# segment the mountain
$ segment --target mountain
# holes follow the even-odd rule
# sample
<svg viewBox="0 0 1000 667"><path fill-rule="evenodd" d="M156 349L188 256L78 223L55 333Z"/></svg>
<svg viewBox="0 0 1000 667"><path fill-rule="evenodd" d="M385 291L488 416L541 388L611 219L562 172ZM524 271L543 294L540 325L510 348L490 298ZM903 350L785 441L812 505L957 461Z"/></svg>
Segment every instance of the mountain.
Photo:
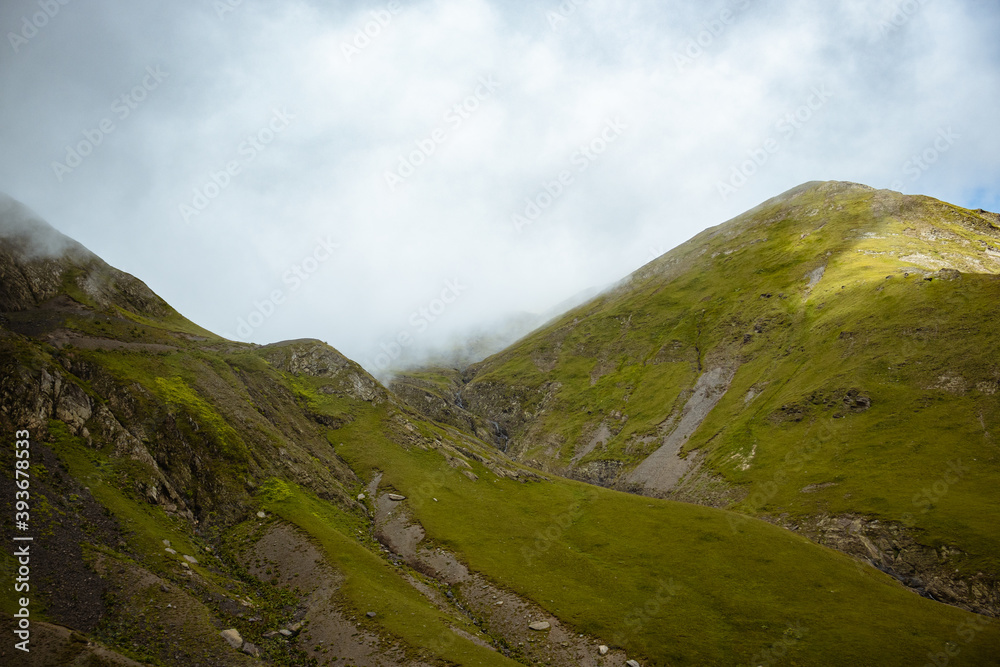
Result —
<svg viewBox="0 0 1000 667"><path fill-rule="evenodd" d="M567 311L595 297L603 290L596 288L590 288L573 295L541 313L517 312L498 317L491 321L453 334L443 342L432 348L419 350L406 347L393 362L391 368L382 369L388 383L399 377L406 381L407 371L426 367L445 368L464 368L508 347L529 333L562 315Z"/></svg>
<svg viewBox="0 0 1000 667"><path fill-rule="evenodd" d="M450 390L468 422L494 424L494 444L513 458L543 470L626 491L726 508L774 522L872 563L924 594L993 615L1000 611L1000 517L998 437L1000 433L1000 215L967 210L926 197L911 196L849 183L806 183L699 235L637 271L620 285L465 372Z"/></svg>
<svg viewBox="0 0 1000 667"><path fill-rule="evenodd" d="M454 414L429 418L324 342L308 339L258 346L224 340L187 321L137 279L114 269L14 205L1 210L0 427L12 445L0 449L0 466L28 476L0 475L0 509L9 517L29 511L26 528L5 522L0 562L2 617L29 626L30 654L16 648L7 624L0 662L17 665L569 665L800 664L919 664L959 657L969 664L1000 664L1000 630L988 617L922 597L875 567L754 516L734 479L716 497L743 498L739 512L615 490L553 474L557 466L574 475L611 446L598 445L574 465L532 443L555 432L546 416L576 395L559 393L597 388L608 395L585 409L625 425L655 419L660 403L633 390L629 406L647 406L648 414L611 407L632 368L616 365L613 348L630 355L630 333L652 317L678 318L677 326L644 335L679 340L729 306L697 300L713 313L682 327L683 314L668 315L673 297L633 282L595 300L468 372L426 375ZM747 367L771 368L762 339L780 334L765 330L744 345L736 330L704 331L697 355L669 345L651 380L675 379L677 397L704 376L731 385L686 443L694 443L738 391ZM594 364L537 352L554 330L593 322L592 337L604 332L606 311L620 334L589 348ZM850 382L841 423L870 418L884 400L879 386ZM631 292L650 300L628 327L612 316ZM946 284L964 284L976 299L977 279L963 273L956 281L905 282L919 296ZM967 500L980 488L978 466L971 468L946 496ZM664 260L638 274L661 282L686 270ZM504 391L527 407L515 416L489 412ZM969 512L967 533L990 545L994 528ZM805 298L747 300L747 314ZM808 404L789 428L802 428L826 403ZM829 292L824 309L839 314L835 293L819 280L812 294ZM917 449L908 466L929 468L934 457ZM707 290L729 280L722 274L686 288ZM954 559L978 554L986 573L991 553L969 547ZM507 365L519 363L525 382L512 385ZM501 452L490 420L511 439ZM564 411L567 433L585 417ZM701 255L689 245L683 253L693 270ZM762 440L748 473L768 456ZM24 557L13 537L33 537ZM584 351L567 333L560 349ZM745 361L740 350L760 344L758 356ZM30 488L27 500L15 496L25 478ZM760 405L777 400L762 386ZM838 275L832 255L824 279ZM605 369L590 386L589 373L598 366ZM530 407L536 391L549 402ZM850 199L855 188L829 197ZM15 597L15 582L31 585Z"/></svg>

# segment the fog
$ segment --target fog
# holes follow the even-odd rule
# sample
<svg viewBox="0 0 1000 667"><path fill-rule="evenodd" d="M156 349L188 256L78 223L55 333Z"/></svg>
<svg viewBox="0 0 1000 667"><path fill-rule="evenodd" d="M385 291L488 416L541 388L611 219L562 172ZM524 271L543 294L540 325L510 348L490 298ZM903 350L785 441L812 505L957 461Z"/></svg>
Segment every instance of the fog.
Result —
<svg viewBox="0 0 1000 667"><path fill-rule="evenodd" d="M57 231L36 213L22 203L0 192L0 243L17 250L17 255L30 259L43 259L64 257L67 253L72 253L77 257L87 254L85 249L71 239Z"/></svg>
<svg viewBox="0 0 1000 667"><path fill-rule="evenodd" d="M0 85L3 89L0 188L111 264L137 276L194 322L227 337L261 343L304 337L321 338L380 375L392 366L453 353L455 346L477 336L515 337L580 293L593 294L697 233L804 181L835 179L929 195L971 208L1000 209L1000 128L995 121L1000 88L1000 7L994 3L848 0L819 3L741 0L686 2L572 0L544 3L463 0L323 3L202 0L188 2L11 0L0 6Z"/></svg>

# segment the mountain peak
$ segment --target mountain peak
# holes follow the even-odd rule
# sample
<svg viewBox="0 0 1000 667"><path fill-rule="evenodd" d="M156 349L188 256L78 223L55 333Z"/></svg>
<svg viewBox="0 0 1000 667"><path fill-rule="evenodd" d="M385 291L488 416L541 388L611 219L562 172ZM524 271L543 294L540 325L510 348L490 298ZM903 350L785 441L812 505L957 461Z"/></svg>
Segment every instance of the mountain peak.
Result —
<svg viewBox="0 0 1000 667"><path fill-rule="evenodd" d="M669 278L700 265L706 272L737 259L738 265L768 272L770 267L798 262L805 266L822 257L852 257L863 255L872 258L868 265L882 264L878 270L893 271L954 269L962 272L1000 274L1000 216L986 211L972 211L922 195L909 195L856 183L836 181L811 181L795 187L725 222L706 230L640 269L631 278L631 284L656 276Z"/></svg>
<svg viewBox="0 0 1000 667"><path fill-rule="evenodd" d="M25 260L56 259L71 256L77 260L85 260L96 259L96 256L79 243L58 231L24 204L4 193L0 193L0 237L5 247L13 251Z"/></svg>
<svg viewBox="0 0 1000 667"><path fill-rule="evenodd" d="M20 312L43 306L56 297L67 296L85 306L102 311L124 310L136 315L153 318L176 317L176 312L140 280L109 265L81 244L58 231L25 205L6 195L0 194L0 312Z"/></svg>

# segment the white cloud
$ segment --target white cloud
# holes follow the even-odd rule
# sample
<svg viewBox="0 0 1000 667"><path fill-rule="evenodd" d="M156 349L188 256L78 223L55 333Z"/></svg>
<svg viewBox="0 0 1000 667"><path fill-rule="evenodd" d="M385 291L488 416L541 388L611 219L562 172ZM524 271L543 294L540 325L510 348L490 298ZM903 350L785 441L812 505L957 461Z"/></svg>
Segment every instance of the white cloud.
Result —
<svg viewBox="0 0 1000 667"><path fill-rule="evenodd" d="M386 20L388 2L352 3L333 9L303 0L271 7L245 2L220 21L209 3L182 8L108 1L66 6L64 15L0 65L0 86L17 92L0 113L8 147L0 158L0 187L116 265L138 275L197 323L226 334L282 281L283 274L328 235L342 247L255 332L256 341L318 336L362 361L408 325L409 314L435 298L445 280L458 279L470 287L417 342L424 347L507 313L545 309L578 291L618 279L650 259L650 247L666 249L804 180L837 178L886 187L902 177L905 160L926 147L941 127L952 127L961 140L906 188L971 206L996 202L1000 132L994 121L1000 71L995 37L1000 12L972 3L839 1L821 5L730 0L701 3L588 0L552 29L545 15L560 5L446 0L404 3ZM50 164L109 112L107 106L151 65L160 65L170 76L63 184L54 179ZM187 225L177 208L239 153L242 142L266 126L276 108L296 117ZM510 218L565 169L574 179L534 223L517 234ZM616 116L629 125L584 172L575 171L574 154ZM780 146L732 196L720 198L717 185L771 138ZM788 137L781 134L777 121L801 108L818 85L834 94ZM394 192L386 186L385 173L430 139L434 149ZM33 4L15 1L0 8L0 27L16 26ZM348 59L343 49L368 27L368 42ZM881 28L897 7L905 9L889 33ZM498 80L500 89L482 95L481 78ZM476 108L448 112L468 98ZM696 52L679 68L675 55Z"/></svg>

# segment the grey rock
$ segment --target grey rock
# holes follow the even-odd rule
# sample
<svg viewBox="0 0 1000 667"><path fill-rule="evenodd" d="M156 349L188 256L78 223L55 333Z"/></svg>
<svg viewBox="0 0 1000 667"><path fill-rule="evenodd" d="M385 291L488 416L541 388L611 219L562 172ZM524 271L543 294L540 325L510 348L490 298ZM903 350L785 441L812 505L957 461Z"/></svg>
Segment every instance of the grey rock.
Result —
<svg viewBox="0 0 1000 667"><path fill-rule="evenodd" d="M394 494L390 493L391 494L387 494L387 496L390 500L397 501L401 501L405 499L406 497L402 495L398 494Z"/></svg>
<svg viewBox="0 0 1000 667"><path fill-rule="evenodd" d="M231 629L224 630L219 634L235 649L240 649L243 644L243 639L236 629L231 628Z"/></svg>
<svg viewBox="0 0 1000 667"><path fill-rule="evenodd" d="M544 621L537 621L529 624L529 629L537 631L542 631L547 630L551 627L549 623Z"/></svg>

